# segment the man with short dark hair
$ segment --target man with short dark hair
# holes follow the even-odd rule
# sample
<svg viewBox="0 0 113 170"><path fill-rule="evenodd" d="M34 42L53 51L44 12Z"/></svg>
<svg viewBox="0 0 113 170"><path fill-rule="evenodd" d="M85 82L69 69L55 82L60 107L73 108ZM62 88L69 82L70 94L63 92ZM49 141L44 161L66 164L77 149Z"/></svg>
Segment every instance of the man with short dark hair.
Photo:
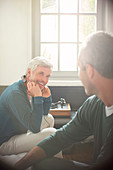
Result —
<svg viewBox="0 0 113 170"><path fill-rule="evenodd" d="M80 78L85 88L86 94L90 96L78 110L76 115L71 121L55 132L55 133L39 143L22 159L15 166L21 169L25 169L31 165L35 164L35 167L39 167L40 170L74 170L72 169L78 170L94 168L98 168L100 166L105 162L109 162L109 160L113 160L113 100L113 36L107 33L101 31L92 34L87 38L82 47L79 56L78 64L80 69ZM89 165L72 161L56 158L50 158L61 150L76 142L79 142L86 138L90 136L90 135L94 135L94 152L93 161L92 165Z"/></svg>

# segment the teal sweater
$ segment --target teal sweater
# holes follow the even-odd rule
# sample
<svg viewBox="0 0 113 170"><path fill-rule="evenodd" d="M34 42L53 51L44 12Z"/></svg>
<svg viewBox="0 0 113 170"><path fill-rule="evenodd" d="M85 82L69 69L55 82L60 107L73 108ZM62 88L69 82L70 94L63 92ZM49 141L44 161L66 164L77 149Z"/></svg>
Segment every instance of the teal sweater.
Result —
<svg viewBox="0 0 113 170"><path fill-rule="evenodd" d="M68 123L58 130L57 131L57 132L52 135L48 137L38 144L41 148L43 148L48 156L49 157L54 155L60 151L74 143L81 141L86 138L90 136L90 135L94 135L94 160L95 162L101 150L101 148L105 142L107 135L109 131L113 125L113 113L111 116L107 117L106 116L105 110L105 106L102 101L95 96L91 96L91 97L87 99L77 112L74 118Z"/></svg>
<svg viewBox="0 0 113 170"><path fill-rule="evenodd" d="M0 145L4 142L9 140L12 136L22 134L27 132L28 129L34 133L36 133L40 131L40 129L42 118L42 114L47 115L49 111L51 104L52 100L51 96L47 98L39 97L32 97L32 103L30 104L27 94L25 86L22 80L21 80L17 82L8 87L2 94L0 97Z"/></svg>

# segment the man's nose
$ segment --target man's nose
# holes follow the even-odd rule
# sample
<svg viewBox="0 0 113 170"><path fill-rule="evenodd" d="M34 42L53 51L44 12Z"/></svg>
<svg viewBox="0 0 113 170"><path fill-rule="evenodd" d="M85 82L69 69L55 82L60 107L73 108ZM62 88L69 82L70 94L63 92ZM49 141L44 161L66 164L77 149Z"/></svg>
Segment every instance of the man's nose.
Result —
<svg viewBox="0 0 113 170"><path fill-rule="evenodd" d="M45 76L44 75L41 79L41 81L46 82L47 80Z"/></svg>

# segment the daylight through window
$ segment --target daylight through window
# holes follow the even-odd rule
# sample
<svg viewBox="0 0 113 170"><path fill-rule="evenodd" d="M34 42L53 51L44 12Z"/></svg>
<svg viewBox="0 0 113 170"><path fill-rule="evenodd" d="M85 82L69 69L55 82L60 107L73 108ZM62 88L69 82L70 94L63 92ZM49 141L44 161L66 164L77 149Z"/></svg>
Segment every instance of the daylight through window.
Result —
<svg viewBox="0 0 113 170"><path fill-rule="evenodd" d="M53 70L59 72L72 71L76 72L78 71L77 62L77 58L80 46L85 37L92 32L96 31L97 24L97 1L95 0L40 0L40 31L41 34L40 39L40 53L50 59L54 65L54 66Z"/></svg>

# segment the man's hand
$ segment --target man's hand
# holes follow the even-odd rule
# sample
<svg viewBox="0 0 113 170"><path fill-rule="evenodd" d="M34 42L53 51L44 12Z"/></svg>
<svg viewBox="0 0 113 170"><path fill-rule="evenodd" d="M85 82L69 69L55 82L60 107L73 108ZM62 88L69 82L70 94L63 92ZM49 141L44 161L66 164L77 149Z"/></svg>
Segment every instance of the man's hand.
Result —
<svg viewBox="0 0 113 170"><path fill-rule="evenodd" d="M50 90L47 86L43 88L42 92L42 96L45 97L49 97L51 94Z"/></svg>
<svg viewBox="0 0 113 170"><path fill-rule="evenodd" d="M34 148L30 150L32 151L30 151L21 159L15 164L15 168L19 170L24 170L31 166L35 163L39 161L44 159L45 157L46 159L46 154L44 150L38 146L34 146L36 147L32 147Z"/></svg>
<svg viewBox="0 0 113 170"><path fill-rule="evenodd" d="M40 88L38 84L35 84L35 82L28 82L27 85L28 90L27 91L28 95L32 96L33 97L42 96L42 93Z"/></svg>

